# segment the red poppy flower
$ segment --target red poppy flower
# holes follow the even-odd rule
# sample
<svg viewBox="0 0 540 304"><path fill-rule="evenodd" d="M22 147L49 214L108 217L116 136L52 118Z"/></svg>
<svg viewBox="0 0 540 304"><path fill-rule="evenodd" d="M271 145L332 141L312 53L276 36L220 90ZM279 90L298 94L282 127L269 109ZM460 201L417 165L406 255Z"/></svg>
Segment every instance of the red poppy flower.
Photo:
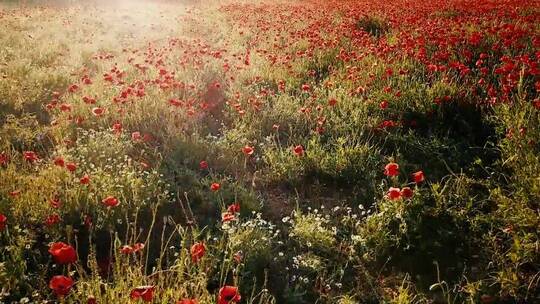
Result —
<svg viewBox="0 0 540 304"><path fill-rule="evenodd" d="M210 189L214 192L218 191L220 188L221 187L219 183L212 183L210 187Z"/></svg>
<svg viewBox="0 0 540 304"><path fill-rule="evenodd" d="M21 194L21 190L16 190L9 192L9 194L10 196L15 198L16 197L20 195Z"/></svg>
<svg viewBox="0 0 540 304"><path fill-rule="evenodd" d="M140 163L141 168L145 170L149 169L151 166L149 162L144 160L141 160Z"/></svg>
<svg viewBox="0 0 540 304"><path fill-rule="evenodd" d="M100 107L95 107L92 109L92 113L93 115L98 117L104 114L105 113L105 109Z"/></svg>
<svg viewBox="0 0 540 304"><path fill-rule="evenodd" d="M204 256L206 251L206 247L204 243L202 242L197 242L191 246L190 251L191 257L193 262L196 263Z"/></svg>
<svg viewBox="0 0 540 304"><path fill-rule="evenodd" d="M77 167L76 163L72 162L66 164L66 169L67 169L71 172L72 172L76 171Z"/></svg>
<svg viewBox="0 0 540 304"><path fill-rule="evenodd" d="M46 218L44 223L45 223L46 226L50 227L60 222L60 216L58 214L54 213L55 214L50 215Z"/></svg>
<svg viewBox="0 0 540 304"><path fill-rule="evenodd" d="M85 118L80 116L77 116L74 120L77 125L81 125L85 120Z"/></svg>
<svg viewBox="0 0 540 304"><path fill-rule="evenodd" d="M392 187L388 190L387 195L387 197L391 200L396 200L400 198L401 198L401 192L399 188L396 188Z"/></svg>
<svg viewBox="0 0 540 304"><path fill-rule="evenodd" d="M3 231L5 228L7 224L7 217L3 214L0 213L0 231Z"/></svg>
<svg viewBox="0 0 540 304"><path fill-rule="evenodd" d="M134 252L134 250L132 246L128 245L123 245L120 250L122 252L120 253L126 254L130 254Z"/></svg>
<svg viewBox="0 0 540 304"><path fill-rule="evenodd" d="M113 131L116 135L120 134L122 131L122 127L121 123L117 122L115 123L114 123L112 127Z"/></svg>
<svg viewBox="0 0 540 304"><path fill-rule="evenodd" d="M385 166L385 169L384 174L387 176L397 176L399 173L399 166L397 163L391 162Z"/></svg>
<svg viewBox="0 0 540 304"><path fill-rule="evenodd" d="M24 151L23 154L24 159L28 162L32 163L38 160L38 157L36 153L32 151Z"/></svg>
<svg viewBox="0 0 540 304"><path fill-rule="evenodd" d="M68 91L72 93L76 91L77 89L78 91L79 86L77 84L73 84L69 86Z"/></svg>
<svg viewBox="0 0 540 304"><path fill-rule="evenodd" d="M233 255L233 259L234 259L237 264L238 262L238 264L242 262L243 258L243 253L242 251L238 251Z"/></svg>
<svg viewBox="0 0 540 304"><path fill-rule="evenodd" d="M533 105L536 109L540 110L540 98L536 98L538 99L533 100Z"/></svg>
<svg viewBox="0 0 540 304"><path fill-rule="evenodd" d="M82 98L84 103L85 102L87 104L94 104L96 103L96 99L88 96L83 96Z"/></svg>
<svg viewBox="0 0 540 304"><path fill-rule="evenodd" d="M403 187L405 188L402 188L400 193L402 197L407 198L411 198L413 195L413 191L412 189L408 187Z"/></svg>
<svg viewBox="0 0 540 304"><path fill-rule="evenodd" d="M77 258L77 254L75 250L71 245L61 242L57 242L51 244L48 252L52 255L54 259L57 264L70 264L76 262Z"/></svg>
<svg viewBox="0 0 540 304"><path fill-rule="evenodd" d="M144 134L143 137L143 141L145 142L149 142L153 140L153 136L150 134Z"/></svg>
<svg viewBox="0 0 540 304"><path fill-rule="evenodd" d="M233 214L229 212L224 212L226 213L222 213L222 222L228 222L235 219L235 218L234 214Z"/></svg>
<svg viewBox="0 0 540 304"><path fill-rule="evenodd" d="M424 173L423 171L419 171L412 174L414 181L414 182L418 184L424 181L425 179Z"/></svg>
<svg viewBox="0 0 540 304"><path fill-rule="evenodd" d="M178 107L182 106L182 102L180 100L176 99L170 99L169 102L169 104L173 106Z"/></svg>
<svg viewBox="0 0 540 304"><path fill-rule="evenodd" d="M198 304L198 301L195 299L184 299L177 301L176 304Z"/></svg>
<svg viewBox="0 0 540 304"><path fill-rule="evenodd" d="M298 145L294 147L293 146L293 151L296 156L303 156L305 151L304 150L303 146L302 145Z"/></svg>
<svg viewBox="0 0 540 304"><path fill-rule="evenodd" d="M54 197L49 201L50 205L54 208L59 208L61 206L61 202L60 198L59 198L55 196L56 197Z"/></svg>
<svg viewBox="0 0 540 304"><path fill-rule="evenodd" d="M81 177L79 181L80 181L80 184L87 185L90 183L90 178L88 174L86 174L82 177Z"/></svg>
<svg viewBox="0 0 540 304"><path fill-rule="evenodd" d="M205 170L208 169L208 163L206 161L202 160L201 162L200 160L199 166L201 170Z"/></svg>
<svg viewBox="0 0 540 304"><path fill-rule="evenodd" d="M218 303L219 304L229 304L232 302L238 302L241 300L241 296L239 292L238 287L232 286L224 286L219 290Z"/></svg>
<svg viewBox="0 0 540 304"><path fill-rule="evenodd" d="M141 299L146 302L151 302L153 298L153 295L155 290L155 286L148 285L146 286L139 286L133 289L130 294L131 299L135 300L140 299Z"/></svg>
<svg viewBox="0 0 540 304"><path fill-rule="evenodd" d="M385 109L388 108L388 103L389 105L388 101L385 100L383 101L379 104L379 106L381 109Z"/></svg>
<svg viewBox="0 0 540 304"><path fill-rule="evenodd" d="M140 132L136 131L131 134L131 137L133 141L140 141L142 140L142 136Z"/></svg>
<svg viewBox="0 0 540 304"><path fill-rule="evenodd" d="M242 152L246 155L248 155L248 156L253 154L254 152L254 148L248 145L246 145L246 146L242 148Z"/></svg>
<svg viewBox="0 0 540 304"><path fill-rule="evenodd" d="M335 106L337 103L337 99L333 98L330 98L328 101L328 105L331 106Z"/></svg>
<svg viewBox="0 0 540 304"><path fill-rule="evenodd" d="M227 210L229 213L236 214L234 213L240 212L240 204L236 202L228 206Z"/></svg>
<svg viewBox="0 0 540 304"><path fill-rule="evenodd" d="M383 128L389 128L398 126L398 123L392 120L386 120L382 122L379 126L379 128L385 129Z"/></svg>
<svg viewBox="0 0 540 304"><path fill-rule="evenodd" d="M1 152L3 153L0 153L0 166L6 165L9 161L9 157L5 152Z"/></svg>
<svg viewBox="0 0 540 304"><path fill-rule="evenodd" d="M306 84L303 84L301 87L304 92L307 92L311 90L311 89L310 85Z"/></svg>
<svg viewBox="0 0 540 304"><path fill-rule="evenodd" d="M102 200L102 202L103 204L109 207L115 207L119 205L119 201L116 197L112 196L109 196Z"/></svg>
<svg viewBox="0 0 540 304"><path fill-rule="evenodd" d="M64 167L65 163L64 159L61 157L56 157L54 161L54 165L61 167Z"/></svg>
<svg viewBox="0 0 540 304"><path fill-rule="evenodd" d="M89 229L92 225L92 217L89 215L85 215L83 221L85 226Z"/></svg>
<svg viewBox="0 0 540 304"><path fill-rule="evenodd" d="M62 112L70 112L72 108L71 104L68 104L64 103L59 106L59 107Z"/></svg>
<svg viewBox="0 0 540 304"><path fill-rule="evenodd" d="M143 243L135 243L133 246L133 252L136 253L143 250L145 248L145 244Z"/></svg>
<svg viewBox="0 0 540 304"><path fill-rule="evenodd" d="M49 288L53 290L54 293L58 296L63 296L67 295L70 291L74 283L74 281L69 277L67 277L62 275L58 275L53 277L52 277L49 283Z"/></svg>
<svg viewBox="0 0 540 304"><path fill-rule="evenodd" d="M87 304L97 304L97 301L95 297L93 296L88 296L87 300Z"/></svg>

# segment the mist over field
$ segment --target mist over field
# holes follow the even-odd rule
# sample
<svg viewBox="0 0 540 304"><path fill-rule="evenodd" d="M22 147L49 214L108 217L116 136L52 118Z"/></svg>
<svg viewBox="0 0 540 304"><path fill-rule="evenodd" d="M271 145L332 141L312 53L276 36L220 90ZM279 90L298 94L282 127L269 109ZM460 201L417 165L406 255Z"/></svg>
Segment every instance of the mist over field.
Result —
<svg viewBox="0 0 540 304"><path fill-rule="evenodd" d="M0 303L166 303L181 304L540 303L540 1L451 0L447 1L375 0L336 1L198 0L76 1L0 1Z"/></svg>

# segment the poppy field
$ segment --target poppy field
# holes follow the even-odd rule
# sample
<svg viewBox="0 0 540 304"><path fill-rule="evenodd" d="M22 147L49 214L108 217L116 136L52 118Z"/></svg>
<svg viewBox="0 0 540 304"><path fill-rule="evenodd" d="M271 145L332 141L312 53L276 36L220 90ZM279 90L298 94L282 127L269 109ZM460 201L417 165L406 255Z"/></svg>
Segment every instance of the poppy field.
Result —
<svg viewBox="0 0 540 304"><path fill-rule="evenodd" d="M0 1L0 303L150 303L195 304L540 303L540 2L525 0L357 0L97 1Z"/></svg>

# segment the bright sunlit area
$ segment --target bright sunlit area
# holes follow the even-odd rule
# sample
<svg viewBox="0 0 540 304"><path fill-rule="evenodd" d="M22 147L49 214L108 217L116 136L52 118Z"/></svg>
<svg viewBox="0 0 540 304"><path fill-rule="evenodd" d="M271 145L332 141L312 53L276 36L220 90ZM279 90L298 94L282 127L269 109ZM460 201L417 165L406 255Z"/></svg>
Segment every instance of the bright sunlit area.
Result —
<svg viewBox="0 0 540 304"><path fill-rule="evenodd" d="M397 0L254 0L38 1L0 1L0 303L126 304L365 304L540 303L540 127L540 1L443 0L421 1Z"/></svg>

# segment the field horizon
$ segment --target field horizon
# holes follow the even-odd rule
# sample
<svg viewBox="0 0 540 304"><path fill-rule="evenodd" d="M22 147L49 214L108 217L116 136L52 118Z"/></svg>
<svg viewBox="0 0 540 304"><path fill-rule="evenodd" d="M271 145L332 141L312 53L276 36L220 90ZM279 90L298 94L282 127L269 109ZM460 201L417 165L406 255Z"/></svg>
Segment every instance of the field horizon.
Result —
<svg viewBox="0 0 540 304"><path fill-rule="evenodd" d="M448 0L421 1L401 0L302 1L230 0L55 1L1 1L0 11L0 303L311 304L540 303L540 1Z"/></svg>

